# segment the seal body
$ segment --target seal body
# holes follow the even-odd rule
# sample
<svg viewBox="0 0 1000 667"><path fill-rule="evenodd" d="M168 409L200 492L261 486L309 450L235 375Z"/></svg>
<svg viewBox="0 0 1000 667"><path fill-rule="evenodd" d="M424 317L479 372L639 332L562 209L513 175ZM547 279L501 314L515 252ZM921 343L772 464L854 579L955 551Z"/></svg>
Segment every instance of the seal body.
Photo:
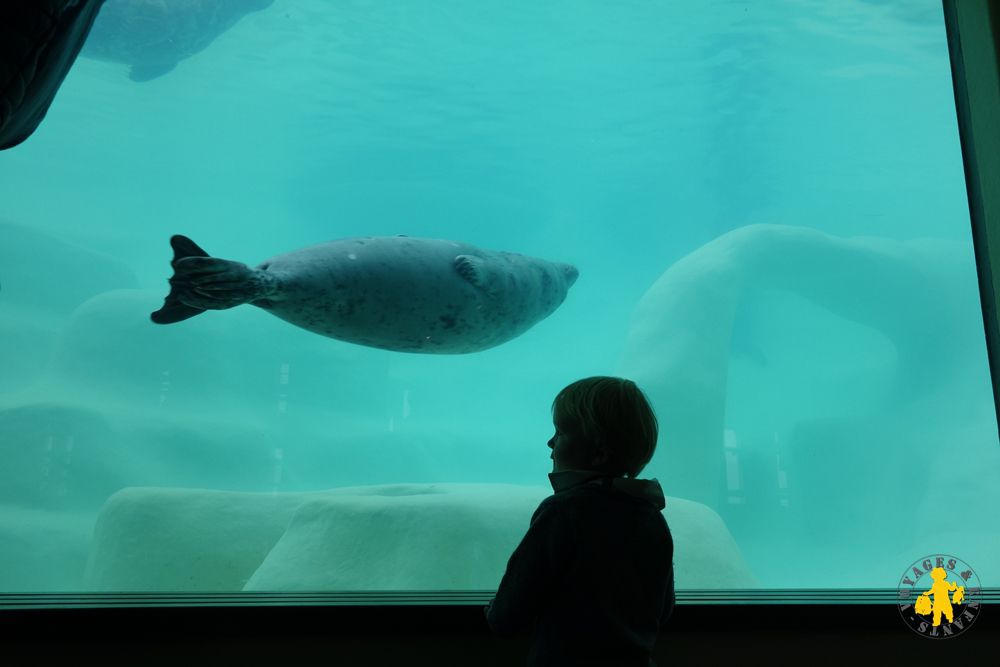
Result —
<svg viewBox="0 0 1000 667"><path fill-rule="evenodd" d="M95 59L130 64L130 79L137 82L147 81L163 75L172 70L180 60L187 58L205 49L218 37L231 28L246 14L264 9L272 4L272 0L107 0L96 21L81 55Z"/></svg>
<svg viewBox="0 0 1000 667"><path fill-rule="evenodd" d="M507 252L490 251L456 241L399 236L351 238L324 243L273 257L254 268L208 256L185 237L172 238L175 252L173 288L163 308L152 316L159 324L181 320L209 309L221 309L248 302L304 329L344 341L384 349L419 353L460 354L484 350L513 339L553 312L563 302L578 273L573 266Z"/></svg>

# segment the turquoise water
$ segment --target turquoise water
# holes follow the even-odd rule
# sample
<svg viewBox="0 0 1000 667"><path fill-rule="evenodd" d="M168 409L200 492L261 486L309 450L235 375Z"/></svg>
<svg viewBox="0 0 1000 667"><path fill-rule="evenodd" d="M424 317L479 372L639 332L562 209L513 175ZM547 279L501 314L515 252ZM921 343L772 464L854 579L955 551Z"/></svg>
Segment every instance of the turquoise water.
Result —
<svg viewBox="0 0 1000 667"><path fill-rule="evenodd" d="M246 581L265 587L379 587L379 574L298 580L288 575L299 553L331 553L341 547L289 532L306 492L372 486L338 493L325 534L349 535L380 569L425 564L389 587L489 588L548 485L551 399L568 382L594 373L631 376L649 393L662 424L658 452L642 475L662 481L677 546L678 587L893 587L909 563L930 553L953 553L976 569L984 585L999 585L996 503L1000 461L940 2L554 2L394 4L279 0L241 20L166 75L137 84L125 64L80 57L35 136L0 156L0 591L240 589ZM214 256L250 263L333 239L399 235L449 240L576 265L580 276L556 311L510 342L472 355L418 355L354 345L307 332L249 305L163 327L148 320L166 296L171 234L186 234ZM168 577L139 556L153 550L185 563ZM438 567L441 548L471 556ZM425 521L424 542L399 526ZM451 501L444 511L424 496Z"/></svg>

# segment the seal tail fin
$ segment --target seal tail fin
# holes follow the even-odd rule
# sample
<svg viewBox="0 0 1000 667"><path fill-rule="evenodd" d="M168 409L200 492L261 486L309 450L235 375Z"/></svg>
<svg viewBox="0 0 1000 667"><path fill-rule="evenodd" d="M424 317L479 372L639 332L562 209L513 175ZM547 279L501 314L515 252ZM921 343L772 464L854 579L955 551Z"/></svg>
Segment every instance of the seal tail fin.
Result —
<svg viewBox="0 0 1000 667"><path fill-rule="evenodd" d="M174 255L171 265L175 273L169 280L171 288L162 307L151 314L151 321L160 324L168 324L182 321L200 314L209 309L227 309L265 296L270 287L270 280L264 272L253 269L239 262L211 257L188 237L174 234L170 240Z"/></svg>
<svg viewBox="0 0 1000 667"><path fill-rule="evenodd" d="M175 275L170 279L171 287L162 307L151 314L151 320L158 324L167 324L179 322L203 313L205 309L186 305L180 300L178 295L181 290L175 282L176 274L176 266L179 260L189 257L210 257L207 253L189 238L181 235L173 235L170 240L174 255L171 265L175 270Z"/></svg>

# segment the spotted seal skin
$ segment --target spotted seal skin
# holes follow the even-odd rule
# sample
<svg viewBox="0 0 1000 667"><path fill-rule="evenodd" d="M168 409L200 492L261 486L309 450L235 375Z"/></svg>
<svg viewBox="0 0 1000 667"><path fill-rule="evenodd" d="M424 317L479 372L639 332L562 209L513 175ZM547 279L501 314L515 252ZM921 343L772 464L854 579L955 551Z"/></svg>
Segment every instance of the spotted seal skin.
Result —
<svg viewBox="0 0 1000 667"><path fill-rule="evenodd" d="M210 309L226 309L248 302L306 330L347 342L395 351L440 354L459 354L483 351L515 338L556 310L579 275L574 266L507 252L491 251L456 241L405 237L362 237L331 241L274 257L253 268L242 263L211 257L186 236L171 237L174 254L171 290L162 308L150 316L155 323L166 324L181 321Z"/></svg>

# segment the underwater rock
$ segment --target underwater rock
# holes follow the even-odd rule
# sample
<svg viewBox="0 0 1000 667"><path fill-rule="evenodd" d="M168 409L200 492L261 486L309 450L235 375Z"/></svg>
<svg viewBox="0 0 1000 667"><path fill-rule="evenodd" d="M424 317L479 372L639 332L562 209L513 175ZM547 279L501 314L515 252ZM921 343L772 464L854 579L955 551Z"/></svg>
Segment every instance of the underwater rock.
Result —
<svg viewBox="0 0 1000 667"><path fill-rule="evenodd" d="M668 496L666 507L663 511L671 531L675 547L674 563L676 587L699 589L734 589L758 587L760 584L744 559L741 550L721 517L711 508L697 502Z"/></svg>
<svg viewBox="0 0 1000 667"><path fill-rule="evenodd" d="M498 586L511 553L525 533L531 515L550 490L539 486L439 484L435 485L411 485L400 492L394 487L372 487L372 494L317 497L298 508L284 534L249 581L244 590L492 590ZM670 497L664 510L675 544L675 577L678 587L703 588L740 588L758 585L729 532L716 512L696 503Z"/></svg>
<svg viewBox="0 0 1000 667"><path fill-rule="evenodd" d="M643 387L660 416L660 445L646 472L657 476L669 493L719 508L724 474L723 439L734 321L741 296L749 288L781 291L801 297L844 320L866 326L884 335L896 349L892 382L893 400L910 401L961 374L968 365L955 360L975 349L982 330L969 320L977 311L971 248L956 242L928 239L905 241L870 237L842 238L804 227L756 224L731 231L702 246L670 266L648 290L636 307L618 372ZM839 406L829 405L828 412L836 413ZM859 464L872 465L871 459Z"/></svg>
<svg viewBox="0 0 1000 667"><path fill-rule="evenodd" d="M374 487L368 495L333 495L314 499L297 508L286 531L245 586L245 590L435 590L494 589L498 586L510 555L524 534L531 515L548 492L545 488L502 485L441 484Z"/></svg>
<svg viewBox="0 0 1000 667"><path fill-rule="evenodd" d="M395 484L342 488L313 493L254 494L190 489L135 488L123 490L108 500L97 521L86 579L89 590L160 590L164 591L279 590L489 589L498 586L510 555L527 529L532 512L550 491L544 487L491 484ZM758 585L724 524L712 510L691 501L669 498L665 512L674 537L676 580L680 588L740 588Z"/></svg>
<svg viewBox="0 0 1000 667"><path fill-rule="evenodd" d="M102 413L89 408L52 402L0 407L0 501L38 508L95 509L112 493L123 486L122 453L115 430Z"/></svg>
<svg viewBox="0 0 1000 667"><path fill-rule="evenodd" d="M146 487L125 489L110 497L99 514L94 528L93 547L87 561L85 588L96 591L232 591L241 589L284 531L293 513L311 494L274 494Z"/></svg>
<svg viewBox="0 0 1000 667"><path fill-rule="evenodd" d="M0 590L4 593L29 592L33 593L77 591L83 588L83 576L88 554L94 515L71 512L54 512L0 504Z"/></svg>
<svg viewBox="0 0 1000 667"><path fill-rule="evenodd" d="M4 355L4 364L3 371L0 375L0 394L15 391L28 386L42 375L47 366L58 339L57 333L52 327L38 324L30 318L19 317L8 311L0 311L0 348Z"/></svg>
<svg viewBox="0 0 1000 667"><path fill-rule="evenodd" d="M130 268L122 262L22 225L0 220L0 347L5 353L4 367L0 373L0 393L25 388L42 376L55 347L58 334L66 319L76 307L91 297L111 289L136 286L137 280Z"/></svg>
<svg viewBox="0 0 1000 667"><path fill-rule="evenodd" d="M256 310L229 313L226 318L198 318L185 327L158 328L146 317L151 305L161 298L157 292L142 290L116 290L93 297L75 311L61 339L53 363L53 381L92 393L98 390L117 402L170 414L190 409L217 419L228 415L245 420L248 415L265 415L272 421L289 409L301 410L320 406L327 414L350 415L351 423L372 414L381 416L386 396L379 380L385 377L387 360L360 347L336 345L290 328ZM351 382L330 382L332 371ZM185 419L197 421L200 417L184 414Z"/></svg>
<svg viewBox="0 0 1000 667"><path fill-rule="evenodd" d="M94 23L81 55L94 59L131 64L129 79L138 82L147 81L168 73L182 60L204 50L218 37L231 28L246 14L264 9L274 0L107 0Z"/></svg>
<svg viewBox="0 0 1000 667"><path fill-rule="evenodd" d="M123 262L20 224L0 220L0 305L3 311L9 313L13 309L20 317L44 320L64 317L92 296L114 289L135 287L138 283L133 271Z"/></svg>
<svg viewBox="0 0 1000 667"><path fill-rule="evenodd" d="M95 513L111 495L127 486L205 486L215 488L261 491L271 489L281 481L280 460L275 458L276 444L285 434L247 419L212 419L187 411L171 412L139 409L122 403L73 397L73 391L43 384L18 398L31 399L12 405L0 405L0 502L16 503L22 507ZM38 398L51 393L49 401Z"/></svg>
<svg viewBox="0 0 1000 667"><path fill-rule="evenodd" d="M227 346L225 328L210 321L203 326L159 332L146 320L144 313L156 297L154 292L139 290L115 290L96 296L80 306L69 321L54 357L53 374L59 383L73 387L86 387L89 392L99 391L126 401L137 408L162 408L167 412L182 408L199 407L209 396L215 404L234 396L246 396L246 389L264 383L268 378L252 376L260 369L258 364L242 364L238 338ZM248 405L243 408L251 413L257 406ZM266 369L276 375L278 366ZM269 389L275 384L273 380L267 384Z"/></svg>

